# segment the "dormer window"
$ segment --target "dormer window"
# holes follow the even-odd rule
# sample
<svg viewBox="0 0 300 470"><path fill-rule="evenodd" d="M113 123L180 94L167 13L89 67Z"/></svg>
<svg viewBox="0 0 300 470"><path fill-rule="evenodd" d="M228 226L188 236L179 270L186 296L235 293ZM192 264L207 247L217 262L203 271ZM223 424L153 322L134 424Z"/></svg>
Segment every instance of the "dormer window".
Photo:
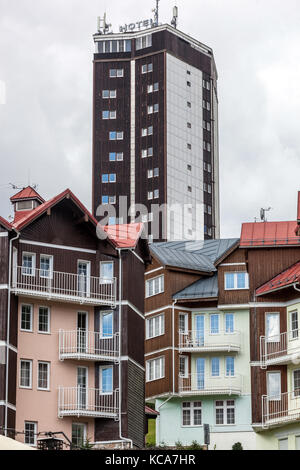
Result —
<svg viewBox="0 0 300 470"><path fill-rule="evenodd" d="M21 201L17 202L16 206L16 210L18 211L33 210L36 206L37 208L37 202L32 200L27 200L29 201Z"/></svg>

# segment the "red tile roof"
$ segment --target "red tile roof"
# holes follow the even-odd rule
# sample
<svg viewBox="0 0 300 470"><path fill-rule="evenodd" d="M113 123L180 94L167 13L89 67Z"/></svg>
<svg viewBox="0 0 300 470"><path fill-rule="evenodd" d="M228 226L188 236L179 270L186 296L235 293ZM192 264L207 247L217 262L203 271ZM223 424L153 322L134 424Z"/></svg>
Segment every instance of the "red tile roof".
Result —
<svg viewBox="0 0 300 470"><path fill-rule="evenodd" d="M116 247L121 248L135 248L143 230L143 223L130 223L132 224L127 224L113 225L103 226L103 228L108 235L109 238Z"/></svg>
<svg viewBox="0 0 300 470"><path fill-rule="evenodd" d="M300 190L298 193L298 198L297 213L297 220L299 224L300 222Z"/></svg>
<svg viewBox="0 0 300 470"><path fill-rule="evenodd" d="M300 279L300 261L275 277L260 287L256 291L256 295L259 296L264 294L271 293L274 291L290 286L295 283L299 283Z"/></svg>
<svg viewBox="0 0 300 470"><path fill-rule="evenodd" d="M242 224L240 244L241 247L247 246L248 247L279 246L294 245L300 245L300 237L296 235L296 232L298 225L296 221L288 221L286 222L268 222L246 223Z"/></svg>
<svg viewBox="0 0 300 470"><path fill-rule="evenodd" d="M44 203L45 201L31 186L27 186L29 187L24 188L16 194L9 199L12 201L12 202L20 200L29 199L37 199L41 202Z"/></svg>
<svg viewBox="0 0 300 470"><path fill-rule="evenodd" d="M5 229L10 230L12 229L12 227L11 223L6 220L0 216L0 225L2 225Z"/></svg>
<svg viewBox="0 0 300 470"><path fill-rule="evenodd" d="M145 406L145 414L148 415L158 416L160 413L158 411L154 410L146 405Z"/></svg>

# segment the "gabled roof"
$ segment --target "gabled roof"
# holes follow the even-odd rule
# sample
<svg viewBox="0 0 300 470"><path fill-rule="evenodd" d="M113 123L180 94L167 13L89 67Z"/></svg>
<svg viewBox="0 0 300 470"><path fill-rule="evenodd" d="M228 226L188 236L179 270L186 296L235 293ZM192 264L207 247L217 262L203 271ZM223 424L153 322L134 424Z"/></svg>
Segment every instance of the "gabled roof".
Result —
<svg viewBox="0 0 300 470"><path fill-rule="evenodd" d="M296 221L288 221L284 222L262 222L246 223L242 224L240 244L241 247L253 247L276 246L296 245L300 245L300 237L296 235L298 225Z"/></svg>
<svg viewBox="0 0 300 470"><path fill-rule="evenodd" d="M45 201L31 186L27 186L29 187L24 188L16 194L9 199L13 202L15 202L20 200L33 199L37 199L42 203L46 202Z"/></svg>
<svg viewBox="0 0 300 470"><path fill-rule="evenodd" d="M132 223L128 224L113 225L103 226L104 231L107 233L109 238L112 242L117 248L135 248L142 233L143 229L143 223Z"/></svg>
<svg viewBox="0 0 300 470"><path fill-rule="evenodd" d="M265 294L271 293L278 290L288 287L294 284L300 282L300 261L295 264L272 279L260 287L256 291L256 295L259 296Z"/></svg>
<svg viewBox="0 0 300 470"><path fill-rule="evenodd" d="M173 299L182 300L208 299L214 299L218 297L218 276L216 272L212 277L209 277L198 280L192 284L180 291L173 295Z"/></svg>
<svg viewBox="0 0 300 470"><path fill-rule="evenodd" d="M171 242L165 242L155 243L150 246L151 253L165 266L173 267L207 273L212 273L216 271L215 263L229 250L238 244L238 239L222 239L220 240L189 241Z"/></svg>
<svg viewBox="0 0 300 470"><path fill-rule="evenodd" d="M145 406L145 414L150 416L155 417L159 416L161 414L158 411L154 410L148 406L146 404Z"/></svg>
<svg viewBox="0 0 300 470"><path fill-rule="evenodd" d="M300 222L300 190L298 193L298 197L297 212L297 220L299 224Z"/></svg>
<svg viewBox="0 0 300 470"><path fill-rule="evenodd" d="M6 220L0 216L0 225L1 225L7 230L11 230L12 228L12 227L11 223Z"/></svg>

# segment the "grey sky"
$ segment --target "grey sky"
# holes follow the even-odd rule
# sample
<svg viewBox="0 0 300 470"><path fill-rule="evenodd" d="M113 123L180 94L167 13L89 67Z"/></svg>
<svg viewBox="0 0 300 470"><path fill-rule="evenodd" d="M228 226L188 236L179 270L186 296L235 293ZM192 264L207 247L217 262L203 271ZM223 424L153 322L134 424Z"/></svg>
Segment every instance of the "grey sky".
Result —
<svg viewBox="0 0 300 470"><path fill-rule="evenodd" d="M300 0L177 0L179 11L179 28L214 49L219 75L220 126L221 232L222 237L239 237L241 221L252 221L262 207L272 206L269 220L295 220L297 192L300 188L300 136L299 125L300 103ZM30 180L39 185L38 190L46 199L69 187L90 209L91 203L92 75L93 34L96 30L96 18L105 11L116 32L120 24L150 17L155 1L119 0L100 1L58 0L0 0L0 80L6 83L6 105L0 105L0 214L6 218L11 212L8 198L15 192L8 188L8 183L27 184L30 172ZM160 22L170 22L175 0L160 0Z"/></svg>

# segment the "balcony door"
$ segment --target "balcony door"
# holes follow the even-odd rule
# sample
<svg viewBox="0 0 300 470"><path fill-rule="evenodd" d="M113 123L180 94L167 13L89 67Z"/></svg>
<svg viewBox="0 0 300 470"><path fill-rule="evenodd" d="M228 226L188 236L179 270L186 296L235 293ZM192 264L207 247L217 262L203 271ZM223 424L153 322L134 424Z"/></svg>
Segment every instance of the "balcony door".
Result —
<svg viewBox="0 0 300 470"><path fill-rule="evenodd" d="M197 390L203 390L205 387L205 358L197 358L196 363L196 382Z"/></svg>
<svg viewBox="0 0 300 470"><path fill-rule="evenodd" d="M80 296L85 297L89 297L90 295L90 262L84 261L78 261L78 283L77 288Z"/></svg>
<svg viewBox="0 0 300 470"><path fill-rule="evenodd" d="M83 353L87 352L87 348L88 344L87 345L88 324L88 314L85 312L78 312L77 319L77 352L82 353Z"/></svg>
<svg viewBox="0 0 300 470"><path fill-rule="evenodd" d="M205 316L203 315L196 315L195 318L195 337L197 346L204 346L205 334Z"/></svg>
<svg viewBox="0 0 300 470"><path fill-rule="evenodd" d="M87 407L87 392L88 372L88 368L84 367L78 367L77 372L77 396L78 408L81 409L86 409Z"/></svg>

